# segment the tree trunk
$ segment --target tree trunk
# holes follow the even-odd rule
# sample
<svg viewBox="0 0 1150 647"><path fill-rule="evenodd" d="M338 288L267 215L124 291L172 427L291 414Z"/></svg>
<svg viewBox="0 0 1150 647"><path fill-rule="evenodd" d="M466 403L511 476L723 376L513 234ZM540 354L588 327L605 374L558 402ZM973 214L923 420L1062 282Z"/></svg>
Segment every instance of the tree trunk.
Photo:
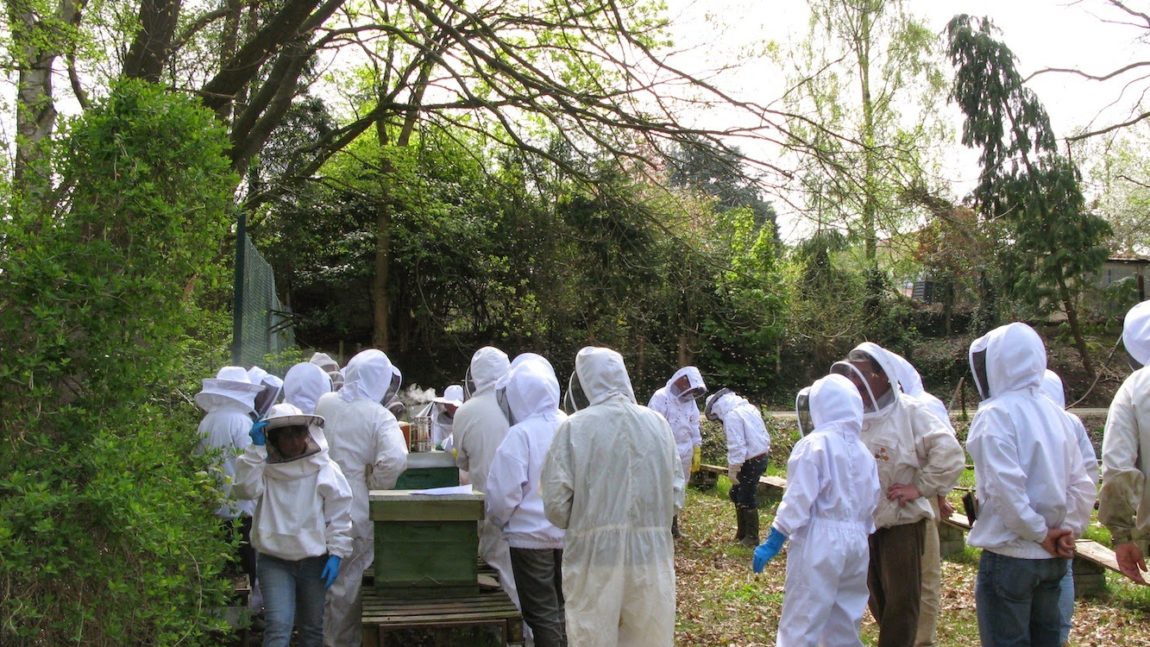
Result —
<svg viewBox="0 0 1150 647"><path fill-rule="evenodd" d="M1092 380L1095 376L1095 372L1078 319L1077 309L1064 279L1060 277L1058 281L1059 296L1062 302L1076 347L1079 353L1088 378Z"/></svg>
<svg viewBox="0 0 1150 647"><path fill-rule="evenodd" d="M126 77L143 79L154 83L158 82L171 50L173 37L175 33L181 7L181 0L141 0L139 14L140 27L124 61L123 73Z"/></svg>
<svg viewBox="0 0 1150 647"><path fill-rule="evenodd" d="M46 166L44 147L53 133L57 112L54 101L52 79L53 65L64 43L53 31L57 22L73 25L78 23L84 4L83 0L62 0L57 7L57 15L47 20L41 19L32 3L16 0L8 0L7 7L8 30L10 35L9 53L17 67L16 131L13 172L13 189L33 209L45 200L51 190L51 176Z"/></svg>
<svg viewBox="0 0 1150 647"><path fill-rule="evenodd" d="M391 162L385 157L381 160L380 183L380 198L376 206L376 246L374 272L371 283L371 297L373 312L373 329L372 346L387 353L389 347L390 339L389 331L390 327L389 308L390 304L389 284L390 254L390 228L392 212L392 204L390 186L393 171ZM381 149L386 139L386 135L381 135ZM383 129L382 123L378 128Z"/></svg>

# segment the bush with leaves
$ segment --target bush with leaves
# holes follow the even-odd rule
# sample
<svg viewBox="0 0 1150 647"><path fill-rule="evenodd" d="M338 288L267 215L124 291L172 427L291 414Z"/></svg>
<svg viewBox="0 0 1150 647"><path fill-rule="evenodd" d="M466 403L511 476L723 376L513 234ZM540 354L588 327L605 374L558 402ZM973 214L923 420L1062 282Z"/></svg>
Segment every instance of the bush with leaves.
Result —
<svg viewBox="0 0 1150 647"><path fill-rule="evenodd" d="M0 466L0 644L205 644L220 623L211 610L223 603L228 582L221 575L229 552L212 513L218 497L204 457L194 458L196 413L179 389L193 384L214 345L203 337L220 332L222 323L197 309L195 298L223 279L215 266L230 219L231 193L237 183L226 158L227 138L211 114L190 99L141 82L124 82L74 124L61 142L54 171L61 183L53 200L27 200L8 194L0 229L5 245L0 257L0 404L5 412Z"/></svg>

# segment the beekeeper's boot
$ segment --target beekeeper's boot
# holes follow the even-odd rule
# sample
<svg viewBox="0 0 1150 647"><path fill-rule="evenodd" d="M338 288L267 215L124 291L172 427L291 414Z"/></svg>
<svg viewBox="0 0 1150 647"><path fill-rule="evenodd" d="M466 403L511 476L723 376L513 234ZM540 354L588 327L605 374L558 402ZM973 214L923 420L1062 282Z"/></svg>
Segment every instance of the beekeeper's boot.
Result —
<svg viewBox="0 0 1150 647"><path fill-rule="evenodd" d="M733 542L741 542L745 534L746 525L745 522L746 517L743 512L743 508L736 505L736 512L737 530Z"/></svg>
<svg viewBox="0 0 1150 647"><path fill-rule="evenodd" d="M746 516L744 522L745 533L741 541L742 545L750 548L757 547L759 543L759 518L757 508L743 508L741 513Z"/></svg>
<svg viewBox="0 0 1150 647"><path fill-rule="evenodd" d="M679 539L681 535L680 532L678 522L678 517L676 514L673 518L671 530L672 537L675 539Z"/></svg>

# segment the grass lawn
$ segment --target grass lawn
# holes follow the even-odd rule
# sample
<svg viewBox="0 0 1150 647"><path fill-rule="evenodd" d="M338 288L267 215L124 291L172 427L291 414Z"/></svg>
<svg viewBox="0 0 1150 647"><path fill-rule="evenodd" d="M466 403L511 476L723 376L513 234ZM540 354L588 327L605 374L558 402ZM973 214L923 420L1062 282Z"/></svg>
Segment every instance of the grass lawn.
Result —
<svg viewBox="0 0 1150 647"><path fill-rule="evenodd" d="M773 645L782 606L786 548L759 576L751 573L752 550L732 543L735 527L734 508L725 497L726 477L720 477L719 486L707 492L688 488L687 504L679 520L684 537L676 543L677 601L676 645L688 646L730 646L745 647ZM1070 644L1075 646L1150 645L1150 588L1131 585L1115 574L1108 574L1108 595L1103 599L1078 600ZM973 592L978 551L969 548L957 559L943 561L943 587L938 632L940 646L971 646L979 644ZM877 627L868 612L862 622L862 640L865 645L877 644ZM766 502L761 511L762 535L765 539L776 502Z"/></svg>

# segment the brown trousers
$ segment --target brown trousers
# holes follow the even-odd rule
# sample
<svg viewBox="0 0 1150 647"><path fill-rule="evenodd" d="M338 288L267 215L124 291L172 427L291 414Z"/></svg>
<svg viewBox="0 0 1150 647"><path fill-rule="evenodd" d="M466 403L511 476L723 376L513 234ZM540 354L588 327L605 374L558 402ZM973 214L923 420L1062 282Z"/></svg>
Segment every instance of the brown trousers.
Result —
<svg viewBox="0 0 1150 647"><path fill-rule="evenodd" d="M913 523L878 529L869 537L870 557L868 576L868 586L870 591L869 608L879 627L878 647L913 647L915 642L920 606L922 557L924 549L926 519Z"/></svg>

